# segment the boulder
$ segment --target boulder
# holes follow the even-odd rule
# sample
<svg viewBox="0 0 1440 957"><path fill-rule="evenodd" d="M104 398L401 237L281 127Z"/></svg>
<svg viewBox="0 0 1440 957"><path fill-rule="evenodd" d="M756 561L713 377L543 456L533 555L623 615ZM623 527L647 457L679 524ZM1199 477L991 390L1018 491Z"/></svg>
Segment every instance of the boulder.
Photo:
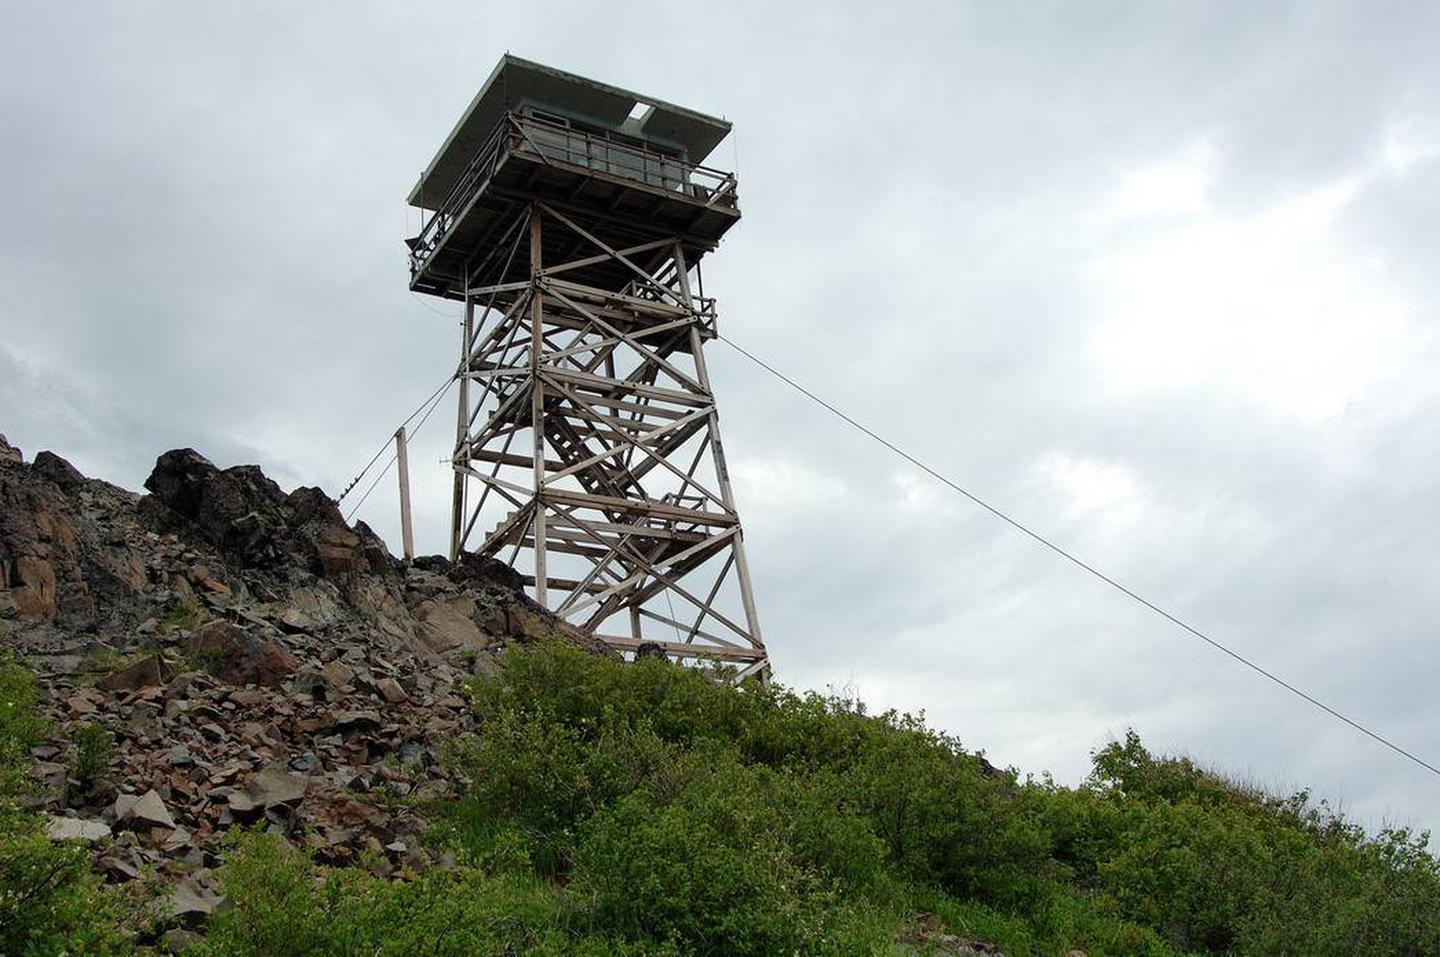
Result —
<svg viewBox="0 0 1440 957"><path fill-rule="evenodd" d="M380 728L382 724L379 712L372 710L356 710L342 712L334 716L333 726L339 730L372 730Z"/></svg>
<svg viewBox="0 0 1440 957"><path fill-rule="evenodd" d="M117 822L133 826L145 825L175 830L176 824L164 801L156 790L152 788L136 800L125 800L129 795L117 800L117 810L123 807L123 811L117 812Z"/></svg>
<svg viewBox="0 0 1440 957"><path fill-rule="evenodd" d="M395 679L385 676L374 683L375 690L390 704L397 704L408 700L409 696Z"/></svg>
<svg viewBox="0 0 1440 957"><path fill-rule="evenodd" d="M172 915L182 923L192 926L198 926L213 914L224 898L210 894L190 880L186 878L178 883L171 895Z"/></svg>
<svg viewBox="0 0 1440 957"><path fill-rule="evenodd" d="M424 601L413 610L420 624L419 637L433 651L441 654L459 648L481 649L488 644L488 640L470 617L476 607L474 600L468 596L445 601Z"/></svg>
<svg viewBox="0 0 1440 957"><path fill-rule="evenodd" d="M58 841L76 840L91 843L108 837L111 832L110 827L103 822L70 817L50 816L47 821L47 834L51 840Z"/></svg>
<svg viewBox="0 0 1440 957"><path fill-rule="evenodd" d="M323 577L334 579L348 577L365 568L361 537L343 526L325 525L316 530L314 543L318 565L316 572Z"/></svg>
<svg viewBox="0 0 1440 957"><path fill-rule="evenodd" d="M239 466L221 470L193 449L178 449L161 454L145 484L156 500L196 527L206 540L239 558L243 563L259 566L273 566L283 559L281 541L286 524L283 506L287 496L256 466Z"/></svg>
<svg viewBox="0 0 1440 957"><path fill-rule="evenodd" d="M324 664L322 670L330 686L334 689L342 692L349 689L354 678L354 671L340 660L336 659Z"/></svg>
<svg viewBox="0 0 1440 957"><path fill-rule="evenodd" d="M556 619L538 606L531 608L519 603L506 608L508 636L517 640L543 640L557 637L559 630Z"/></svg>
<svg viewBox="0 0 1440 957"><path fill-rule="evenodd" d="M457 563L450 567L449 572L451 579L459 584L493 586L517 596L523 594L524 582L522 575L502 561L494 558L473 553L463 553Z"/></svg>
<svg viewBox="0 0 1440 957"><path fill-rule="evenodd" d="M291 693L310 696L319 701L326 701L333 689L327 676L322 669L315 668L312 666L297 675L291 687Z"/></svg>
<svg viewBox="0 0 1440 957"><path fill-rule="evenodd" d="M108 691L135 690L144 687L164 685L172 677L172 671L159 654L145 657L113 672L97 682L97 688Z"/></svg>
<svg viewBox="0 0 1440 957"><path fill-rule="evenodd" d="M299 669L299 661L277 642L255 636L225 621L212 621L200 629L191 639L186 648L186 653L212 675L231 684L255 684L273 688Z"/></svg>
<svg viewBox="0 0 1440 957"><path fill-rule="evenodd" d="M19 464L23 463L23 455L20 449L10 445L4 435L0 433L0 464L10 463Z"/></svg>
<svg viewBox="0 0 1440 957"><path fill-rule="evenodd" d="M346 524L337 504L318 488L302 487L287 495L256 466L246 465L220 469L193 449L177 449L161 455L145 485L160 508L146 510L151 522L161 531L192 530L245 565L270 569L293 563L319 576L344 581L359 573L385 573L394 565L380 540L363 523L352 529Z"/></svg>
<svg viewBox="0 0 1440 957"><path fill-rule="evenodd" d="M312 617L298 608L289 607L282 610L276 617L276 622L282 631L291 634L311 634L317 630L318 624Z"/></svg>
<svg viewBox="0 0 1440 957"><path fill-rule="evenodd" d="M32 471L48 479L64 491L69 492L83 485L86 479L69 461L47 450L37 454L32 465Z"/></svg>
<svg viewBox="0 0 1440 957"><path fill-rule="evenodd" d="M242 815L263 809L269 809L277 806L298 804L304 797L308 781L302 776L288 772L280 766L273 766L256 773L244 787L230 791L226 799L232 811Z"/></svg>
<svg viewBox="0 0 1440 957"><path fill-rule="evenodd" d="M165 932L161 939L161 944L164 948L166 953L175 954L180 954L203 939L201 934L181 928L173 928Z"/></svg>

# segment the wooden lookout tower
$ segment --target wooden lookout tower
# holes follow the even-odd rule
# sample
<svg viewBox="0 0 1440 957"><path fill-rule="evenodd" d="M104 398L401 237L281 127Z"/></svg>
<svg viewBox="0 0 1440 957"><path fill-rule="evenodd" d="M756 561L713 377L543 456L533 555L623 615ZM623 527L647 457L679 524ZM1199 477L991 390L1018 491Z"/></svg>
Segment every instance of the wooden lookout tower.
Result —
<svg viewBox="0 0 1440 957"><path fill-rule="evenodd" d="M425 213L421 233L409 240L412 290L464 303L451 548L452 559L467 551L501 559L518 571L538 602L623 652L730 663L742 678L769 673L703 348L716 334L716 302L704 295L699 265L740 217L735 176L700 165L731 129L723 120L507 55L499 63L426 169L408 199Z"/></svg>

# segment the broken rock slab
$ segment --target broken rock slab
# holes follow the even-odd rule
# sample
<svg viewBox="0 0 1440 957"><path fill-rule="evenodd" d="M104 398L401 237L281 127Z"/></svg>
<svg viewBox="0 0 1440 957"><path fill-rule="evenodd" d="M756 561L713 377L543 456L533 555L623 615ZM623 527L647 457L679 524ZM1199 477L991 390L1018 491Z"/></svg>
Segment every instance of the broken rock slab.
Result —
<svg viewBox="0 0 1440 957"><path fill-rule="evenodd" d="M266 810L282 805L297 805L304 797L308 783L305 777L285 771L280 767L269 767L255 774L244 787L233 789L225 796L232 813L246 815L262 810Z"/></svg>
<svg viewBox="0 0 1440 957"><path fill-rule="evenodd" d="M116 802L116 812L117 822L133 826L141 824L174 830L176 826L175 822L159 793L152 788L137 799L132 795L121 795Z"/></svg>
<svg viewBox="0 0 1440 957"><path fill-rule="evenodd" d="M300 662L281 645L271 640L257 637L227 622L218 620L205 624L187 644L187 654L199 662L214 677L233 684L255 684L268 687L276 686L299 669Z"/></svg>
<svg viewBox="0 0 1440 957"><path fill-rule="evenodd" d="M69 462L56 454L47 450L37 454L32 467L35 472L43 476L65 491L69 492L83 485L85 481L85 476Z"/></svg>
<svg viewBox="0 0 1440 957"><path fill-rule="evenodd" d="M92 843L110 836L111 828L103 822L70 817L49 816L47 820L47 834L50 839L56 841L81 841Z"/></svg>
<svg viewBox="0 0 1440 957"><path fill-rule="evenodd" d="M402 687L394 678L385 677L374 682L375 690L384 698L387 703L396 704L407 701L409 697Z"/></svg>
<svg viewBox="0 0 1440 957"><path fill-rule="evenodd" d="M134 662L111 673L97 683L96 687L108 691L135 690L143 687L164 685L172 675L172 671L160 655L151 655Z"/></svg>
<svg viewBox="0 0 1440 957"><path fill-rule="evenodd" d="M461 647L479 649L489 644L488 639L472 619L475 608L475 601L467 596L447 601L425 601L415 608L415 615L420 624L419 633L422 641L433 651L441 654Z"/></svg>
<svg viewBox="0 0 1440 957"><path fill-rule="evenodd" d="M186 878L178 883L171 895L172 914L183 923L194 925L202 924L225 900L224 896L211 894L190 880Z"/></svg>

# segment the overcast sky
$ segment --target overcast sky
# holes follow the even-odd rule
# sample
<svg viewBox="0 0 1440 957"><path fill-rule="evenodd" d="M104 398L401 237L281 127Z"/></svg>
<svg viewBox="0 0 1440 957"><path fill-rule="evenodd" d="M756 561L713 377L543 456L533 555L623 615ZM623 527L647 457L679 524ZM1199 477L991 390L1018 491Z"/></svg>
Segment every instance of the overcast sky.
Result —
<svg viewBox="0 0 1440 957"><path fill-rule="evenodd" d="M222 465L256 462L286 487L316 483L337 494L396 425L449 374L458 346L457 306L408 294L402 240L418 223L403 197L503 51L729 117L737 129L710 164L738 170L745 219L704 267L724 331L950 476L1188 621L1432 761L1440 763L1440 336L1440 67L1436 5L1421 4L513 3L61 4L7 1L0 43L0 429L28 453L52 447L90 474L138 489L161 450L192 445ZM876 706L917 710L999 763L1077 783L1093 749L1133 726L1154 750L1177 751L1284 792L1305 785L1365 821L1440 825L1440 781L1248 672L1072 567L835 421L717 343L708 351L767 639L779 679L802 688L846 687ZM445 548L453 410L447 405L420 435L411 457L421 551ZM399 551L394 485L387 479L360 512Z"/></svg>

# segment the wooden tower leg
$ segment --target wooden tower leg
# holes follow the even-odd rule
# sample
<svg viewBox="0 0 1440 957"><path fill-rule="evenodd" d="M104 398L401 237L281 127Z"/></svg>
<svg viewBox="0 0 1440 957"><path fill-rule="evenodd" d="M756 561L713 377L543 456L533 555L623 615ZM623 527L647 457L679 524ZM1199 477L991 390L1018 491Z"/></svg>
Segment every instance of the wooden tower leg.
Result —
<svg viewBox="0 0 1440 957"><path fill-rule="evenodd" d="M738 528L733 541L734 564L744 613L753 641L763 647L763 639L743 542L743 529ZM736 508L722 444L717 405L712 404L710 414L711 448L719 493L726 507L733 512ZM699 327L691 326L690 339L698 379L705 391L713 397ZM682 245L677 243L673 249L680 289L687 304L693 309L694 301L689 276L689 271ZM768 666L758 674L762 680L768 677Z"/></svg>
<svg viewBox="0 0 1440 957"><path fill-rule="evenodd" d="M473 300L467 296L465 302L465 311L462 329L462 345L460 361L456 371L459 378L456 443L452 459L454 474L450 560L455 562L459 560L465 520L465 499L466 475L462 468L468 467L469 457L467 449L469 433L469 364L474 335L474 309Z"/></svg>
<svg viewBox="0 0 1440 957"><path fill-rule="evenodd" d="M406 432L403 425L395 434L400 501L400 514L402 534L402 542L404 559L407 564L414 561L414 546Z"/></svg>
<svg viewBox="0 0 1440 957"><path fill-rule="evenodd" d="M530 224L530 267L532 287L531 344L530 356L531 372L531 422L533 433L533 473L535 502L533 523L534 533L534 554L535 602L548 609L546 554L547 525L544 495L545 477L545 389L541 374L541 362L544 349L543 297L540 290L542 263L542 219L537 210L532 208Z"/></svg>
<svg viewBox="0 0 1440 957"><path fill-rule="evenodd" d="M457 441L457 475L477 481L480 495L461 504L469 519L456 525L456 546L509 563L543 606L626 655L653 646L673 660L729 664L736 679L766 679L769 667L703 350L715 333L715 303L692 292L685 241L673 236L623 245L544 203L534 203L516 241L529 240L529 261L516 249L524 276L465 290L483 303L501 297L503 308L484 311L485 329L470 330L467 375L478 383L466 401L466 435ZM468 536L488 503L486 530L474 541ZM590 285L597 272L607 285Z"/></svg>

